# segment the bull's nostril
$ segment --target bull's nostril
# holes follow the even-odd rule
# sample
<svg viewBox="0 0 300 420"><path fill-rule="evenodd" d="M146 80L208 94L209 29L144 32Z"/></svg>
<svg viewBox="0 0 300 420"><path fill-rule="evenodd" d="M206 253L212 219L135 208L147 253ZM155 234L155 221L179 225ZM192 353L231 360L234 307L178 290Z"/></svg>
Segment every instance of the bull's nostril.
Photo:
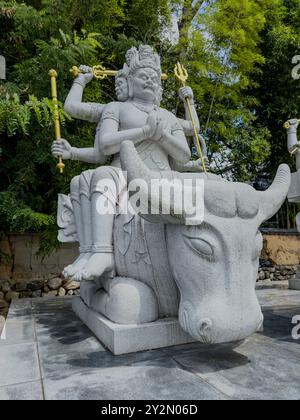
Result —
<svg viewBox="0 0 300 420"><path fill-rule="evenodd" d="M206 341L209 341L211 338L212 327L213 325L212 321L208 318L204 319L203 319L200 323L198 331L200 336Z"/></svg>

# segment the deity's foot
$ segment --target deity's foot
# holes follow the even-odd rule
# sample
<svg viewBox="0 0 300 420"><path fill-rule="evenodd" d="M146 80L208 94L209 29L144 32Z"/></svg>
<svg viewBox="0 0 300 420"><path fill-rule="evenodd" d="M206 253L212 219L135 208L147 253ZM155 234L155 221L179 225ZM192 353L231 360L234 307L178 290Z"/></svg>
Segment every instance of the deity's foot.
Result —
<svg viewBox="0 0 300 420"><path fill-rule="evenodd" d="M85 266L87 262L93 254L91 253L82 253L77 259L74 263L65 268L63 272L63 276L66 278L72 278L76 273L81 271Z"/></svg>
<svg viewBox="0 0 300 420"><path fill-rule="evenodd" d="M113 253L94 253L86 263L83 269L75 274L73 277L74 280L79 281L93 281L98 279L102 276L110 277L111 278L115 277L115 262Z"/></svg>

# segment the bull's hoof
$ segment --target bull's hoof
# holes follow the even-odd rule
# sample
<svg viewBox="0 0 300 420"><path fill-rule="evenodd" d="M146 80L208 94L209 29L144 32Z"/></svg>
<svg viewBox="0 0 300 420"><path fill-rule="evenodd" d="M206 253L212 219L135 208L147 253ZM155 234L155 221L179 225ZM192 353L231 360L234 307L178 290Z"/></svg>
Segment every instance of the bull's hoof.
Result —
<svg viewBox="0 0 300 420"><path fill-rule="evenodd" d="M91 306L93 310L105 316L110 320L116 323L125 325L136 324L142 324L156 321L158 318L158 305L157 300L153 291L150 287L143 283L129 278L116 277L112 280L107 280L105 283L105 288L98 291L93 297Z"/></svg>

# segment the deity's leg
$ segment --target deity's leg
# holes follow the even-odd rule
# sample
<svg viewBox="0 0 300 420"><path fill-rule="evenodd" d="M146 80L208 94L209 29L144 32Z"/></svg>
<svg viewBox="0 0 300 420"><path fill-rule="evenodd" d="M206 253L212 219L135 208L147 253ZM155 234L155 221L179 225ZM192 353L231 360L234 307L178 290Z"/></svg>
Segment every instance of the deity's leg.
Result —
<svg viewBox="0 0 300 420"><path fill-rule="evenodd" d="M63 273L64 277L68 278L72 277L75 273L75 268L79 262L82 258L82 254L83 236L83 225L81 219L80 193L80 175L72 179L71 184L70 191L71 189L71 195L70 193L72 203L75 221L77 232L80 248L80 255L75 262L64 269Z"/></svg>
<svg viewBox="0 0 300 420"><path fill-rule="evenodd" d="M115 264L114 259L113 236L114 219L116 212L116 206L118 198L118 170L110 167L101 167L94 172L91 184L91 215L93 242L92 251L92 255L87 262L81 272L78 272L73 279L80 280L89 281L98 279L103 276L108 277L114 277L115 274L114 269Z"/></svg>

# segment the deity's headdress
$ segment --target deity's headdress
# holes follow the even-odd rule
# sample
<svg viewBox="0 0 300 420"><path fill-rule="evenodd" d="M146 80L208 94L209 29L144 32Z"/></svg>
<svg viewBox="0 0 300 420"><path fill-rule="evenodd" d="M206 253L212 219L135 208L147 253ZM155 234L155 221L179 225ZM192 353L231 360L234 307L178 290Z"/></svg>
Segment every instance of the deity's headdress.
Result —
<svg viewBox="0 0 300 420"><path fill-rule="evenodd" d="M134 47L127 51L126 56L126 62L129 69L129 74L134 73L137 69L146 68L150 68L157 72L159 76L159 79L161 79L161 63L159 55L155 53L151 47L147 45L141 45L138 49Z"/></svg>

